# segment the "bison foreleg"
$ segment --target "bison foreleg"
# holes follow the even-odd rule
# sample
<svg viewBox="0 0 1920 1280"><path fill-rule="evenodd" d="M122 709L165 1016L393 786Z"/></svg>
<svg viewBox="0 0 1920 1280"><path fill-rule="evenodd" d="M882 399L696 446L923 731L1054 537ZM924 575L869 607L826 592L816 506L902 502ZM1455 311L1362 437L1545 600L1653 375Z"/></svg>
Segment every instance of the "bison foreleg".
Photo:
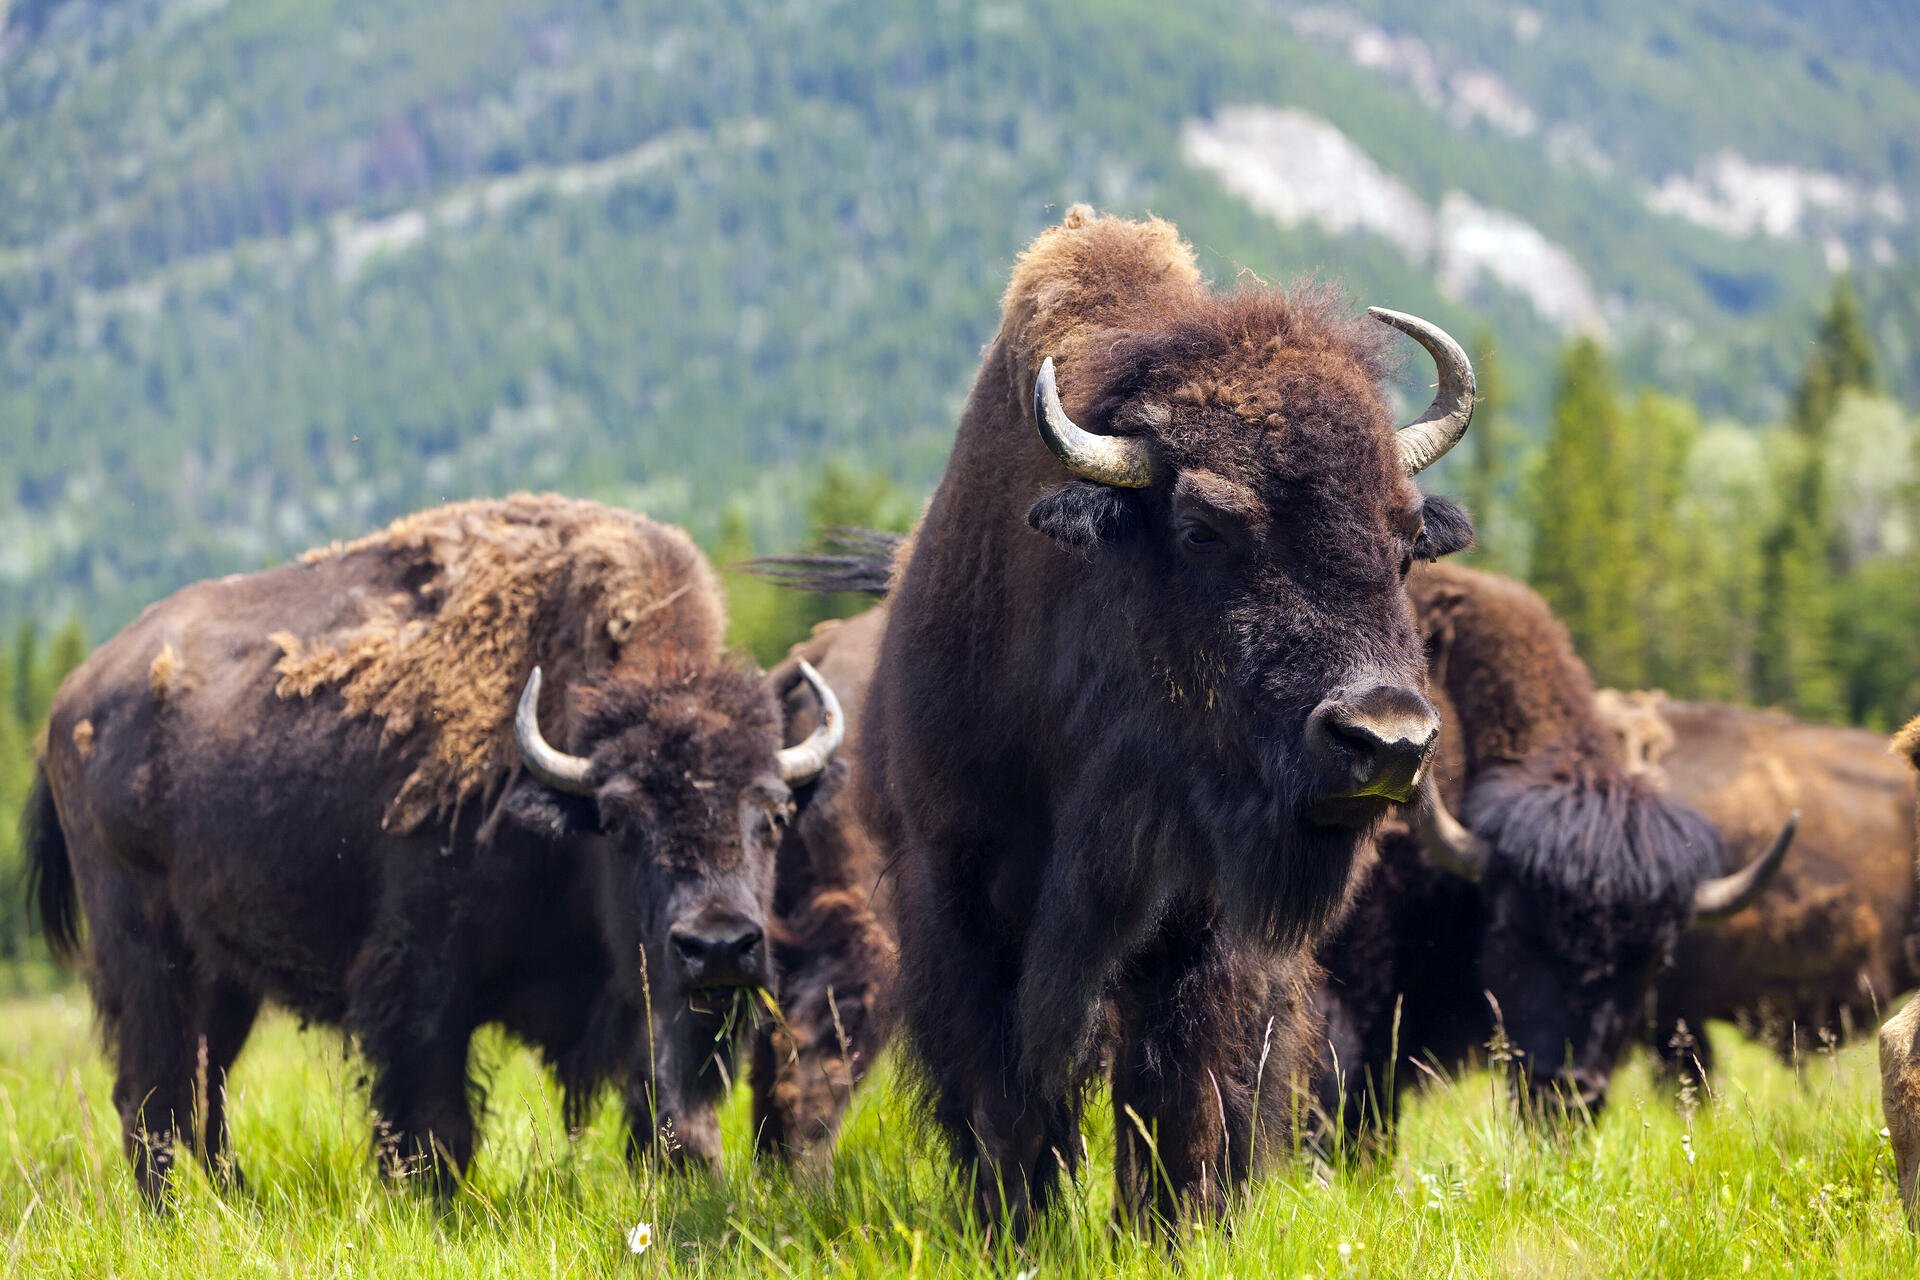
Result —
<svg viewBox="0 0 1920 1280"><path fill-rule="evenodd" d="M683 1006L669 1011L656 1008L652 1035L640 1070L635 1072L627 1090L630 1157L662 1160L671 1168L704 1168L718 1173L722 1155L716 1105L732 1081L734 1050L733 1021L724 1010Z"/></svg>
<svg viewBox="0 0 1920 1280"><path fill-rule="evenodd" d="M1111 1062L1116 1130L1116 1216L1137 1230L1169 1230L1182 1216L1218 1216L1268 1148L1290 1135L1294 1084L1287 1046L1297 1038L1302 999L1265 970L1271 961L1240 955L1208 927L1175 924L1129 965L1119 998L1120 1038Z"/></svg>
<svg viewBox="0 0 1920 1280"><path fill-rule="evenodd" d="M227 1112L229 1072L254 1023L261 1002L257 995L234 984L217 980L204 980L196 994L195 1080L201 1101L199 1155L210 1176L222 1187L243 1188L245 1184L231 1153Z"/></svg>

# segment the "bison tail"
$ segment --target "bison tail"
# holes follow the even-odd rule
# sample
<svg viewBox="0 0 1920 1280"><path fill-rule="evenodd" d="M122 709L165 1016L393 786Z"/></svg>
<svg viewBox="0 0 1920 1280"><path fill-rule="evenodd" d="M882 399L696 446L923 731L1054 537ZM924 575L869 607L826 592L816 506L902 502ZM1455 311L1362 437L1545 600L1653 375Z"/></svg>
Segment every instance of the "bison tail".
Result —
<svg viewBox="0 0 1920 1280"><path fill-rule="evenodd" d="M80 916L76 885L65 839L43 763L36 768L32 788L21 818L21 847L27 863L27 890L31 909L37 914L41 930L55 958L69 962L79 949Z"/></svg>
<svg viewBox="0 0 1920 1280"><path fill-rule="evenodd" d="M820 551L812 554L763 557L744 562L738 568L791 589L823 594L854 593L883 597L889 592L894 558L905 536L897 533L867 529L838 527L825 530Z"/></svg>

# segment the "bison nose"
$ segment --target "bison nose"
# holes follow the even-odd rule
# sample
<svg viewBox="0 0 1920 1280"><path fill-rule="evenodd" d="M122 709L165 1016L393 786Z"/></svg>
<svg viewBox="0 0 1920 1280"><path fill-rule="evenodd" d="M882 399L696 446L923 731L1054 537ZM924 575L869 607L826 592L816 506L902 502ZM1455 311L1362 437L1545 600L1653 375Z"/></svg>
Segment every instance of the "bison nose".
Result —
<svg viewBox="0 0 1920 1280"><path fill-rule="evenodd" d="M739 916L703 921L696 925L676 925L669 932L669 937L685 986L690 989L758 985L763 981L764 933L760 926Z"/></svg>
<svg viewBox="0 0 1920 1280"><path fill-rule="evenodd" d="M1333 777L1344 781L1333 789L1339 796L1378 796L1400 804L1410 800L1421 782L1425 764L1440 730L1439 716L1427 698L1415 689L1377 683L1324 700L1308 718L1307 747Z"/></svg>

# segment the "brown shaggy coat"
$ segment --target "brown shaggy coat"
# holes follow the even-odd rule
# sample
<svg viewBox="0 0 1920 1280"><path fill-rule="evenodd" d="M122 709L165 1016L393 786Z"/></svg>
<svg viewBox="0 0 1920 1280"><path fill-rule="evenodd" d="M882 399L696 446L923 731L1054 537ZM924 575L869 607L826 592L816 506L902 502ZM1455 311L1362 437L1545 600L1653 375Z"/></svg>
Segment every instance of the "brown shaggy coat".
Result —
<svg viewBox="0 0 1920 1280"><path fill-rule="evenodd" d="M1174 227L1073 211L1021 255L960 424L953 453L896 587L859 753L876 833L899 854L900 1007L915 1071L982 1216L1023 1229L1079 1159L1082 1100L1103 1063L1110 1070L1118 1128L1119 1214L1134 1223L1218 1210L1267 1145L1289 1135L1289 1083L1313 1056L1312 963L1302 943L1336 912L1375 806L1354 804L1340 826L1306 822L1308 807L1339 792L1306 751L1308 716L1343 686L1420 693L1422 656L1399 579L1406 560L1462 545L1469 524L1455 506L1422 496L1401 466L1381 387L1390 335L1323 290L1210 292ZM1035 374L1050 355L1067 413L1086 430L1141 438L1157 460L1152 484L1128 491L1073 478L1034 431ZM1206 547L1182 541L1199 511L1221 540Z"/></svg>
<svg viewBox="0 0 1920 1280"><path fill-rule="evenodd" d="M684 958L687 943L724 928L762 981L776 819L786 810L775 702L760 673L720 652L724 615L711 569L681 531L591 503L528 496L424 511L372 536L274 569L195 584L157 604L89 657L60 687L28 816L27 843L43 927L57 951L76 952L85 911L87 974L116 1069L115 1097L141 1190L161 1205L181 1141L225 1174L224 1081L264 999L353 1034L369 1064L380 1151L391 1172L427 1171L449 1191L475 1148L468 1042L478 1025L497 1022L539 1048L558 1071L576 1124L604 1081L622 1081L635 1148L708 1163L719 1159L715 1106L731 1052L725 996ZM533 664L548 672L541 722L556 745L587 759L585 794L551 792L518 767L509 719Z"/></svg>
<svg viewBox="0 0 1920 1280"><path fill-rule="evenodd" d="M1877 733L1801 723L1779 713L1725 705L1667 700L1659 709L1676 738L1665 766L1669 793L1704 811L1726 839L1735 861L1742 864L1759 855L1790 811L1803 813L1793 850L1766 896L1730 920L1698 929L1683 940L1673 968L1658 986L1657 1043L1683 1067L1690 1052L1706 1067L1712 1058L1700 1032L1708 1019L1731 1020L1788 1056L1831 1038L1849 1039L1875 1024L1891 1000L1915 984L1914 777ZM1671 1042L1682 1022L1689 1033L1676 1051Z"/></svg>
<svg viewBox="0 0 1920 1280"><path fill-rule="evenodd" d="M850 724L838 759L816 783L795 791L795 809L778 850L775 898L782 1019L764 1024L756 1034L752 1062L756 1145L807 1167L825 1164L854 1089L872 1067L890 1034L897 945L886 851L865 826L859 792L858 731L887 618L885 603L850 619L823 623L768 675L772 686L783 692L788 742L803 741L817 722L816 703L800 681L797 662L808 660L836 692Z"/></svg>
<svg viewBox="0 0 1920 1280"><path fill-rule="evenodd" d="M1461 1064L1475 1057L1494 1035L1496 1010L1520 1079L1541 1102L1598 1110L1614 1064L1640 1028L1639 1012L1655 974L1691 917L1694 888L1725 869L1721 845L1701 815L1668 800L1620 765L1588 672L1565 629L1538 593L1513 580L1448 564L1416 565L1406 585L1427 640L1433 695L1445 723L1434 777L1448 805L1492 850L1480 882L1471 884L1436 865L1406 824L1389 825L1346 918L1318 951L1328 975L1320 994L1330 1037L1316 1093L1351 1135L1393 1118L1400 1093L1420 1079L1419 1063Z"/></svg>
<svg viewBox="0 0 1920 1280"><path fill-rule="evenodd" d="M1880 1033L1879 1046L1883 1109L1895 1157L1900 1196L1910 1225L1920 1229L1920 997L1915 997L1886 1024ZM1916 716L1894 739L1891 750L1920 772L1920 716ZM1915 859L1920 861L1920 800L1916 801L1915 823L1916 832Z"/></svg>

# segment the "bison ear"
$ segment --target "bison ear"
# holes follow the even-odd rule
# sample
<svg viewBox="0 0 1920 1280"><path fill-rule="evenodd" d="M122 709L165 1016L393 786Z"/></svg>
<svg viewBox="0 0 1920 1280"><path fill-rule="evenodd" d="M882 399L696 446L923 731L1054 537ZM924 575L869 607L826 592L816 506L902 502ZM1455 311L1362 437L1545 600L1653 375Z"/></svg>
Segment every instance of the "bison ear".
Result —
<svg viewBox="0 0 1920 1280"><path fill-rule="evenodd" d="M1038 532L1067 547L1086 549L1123 540L1138 531L1142 523L1139 500L1133 492L1087 481L1073 481L1047 494L1034 503L1027 515L1028 524Z"/></svg>
<svg viewBox="0 0 1920 1280"><path fill-rule="evenodd" d="M561 793L523 775L511 788L502 802L506 814L517 824L534 834L549 840L558 841L578 836L598 833L602 828L595 799Z"/></svg>
<svg viewBox="0 0 1920 1280"><path fill-rule="evenodd" d="M1424 497L1422 512L1425 524L1415 553L1421 559L1432 560L1469 549L1474 544L1475 532L1472 518L1464 507L1450 499L1435 495L1428 495Z"/></svg>

